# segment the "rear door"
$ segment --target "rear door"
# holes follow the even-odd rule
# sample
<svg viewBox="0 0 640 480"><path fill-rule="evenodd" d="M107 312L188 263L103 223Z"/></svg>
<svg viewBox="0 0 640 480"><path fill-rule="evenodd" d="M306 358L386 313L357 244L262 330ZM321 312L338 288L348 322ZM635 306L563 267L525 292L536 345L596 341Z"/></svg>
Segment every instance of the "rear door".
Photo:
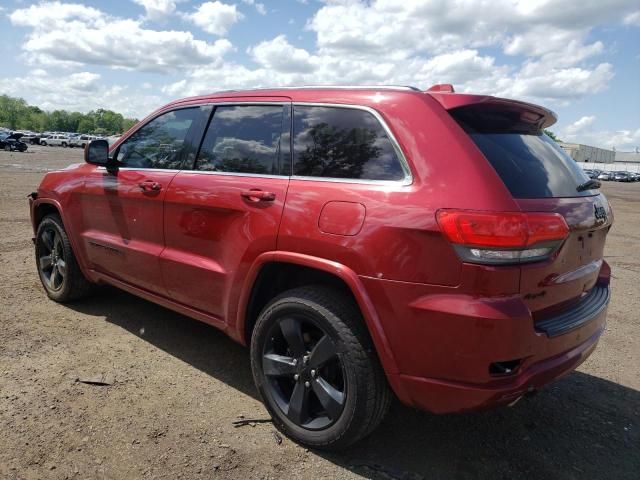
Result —
<svg viewBox="0 0 640 480"><path fill-rule="evenodd" d="M165 196L172 181L184 162L194 161L195 151L191 143L194 136L200 138L211 107L192 107L174 110L160 114L139 129L117 147L114 155L118 163L118 171L110 172L102 167L97 167L86 177L79 200L85 229L82 233L83 245L92 268L133 285L166 296L159 264L159 256L164 246L163 213Z"/></svg>
<svg viewBox="0 0 640 480"><path fill-rule="evenodd" d="M605 240L612 221L612 216L607 199L597 189L589 188L589 178L576 163L550 138L534 125L523 121L527 115L517 111L505 111L500 108L493 108L485 106L462 107L451 112L458 122L464 128L507 186L522 211L529 212L552 212L562 214L569 228L569 235L550 259L521 266L520 290L526 303L536 319L545 317L572 304L592 289L596 283L602 266Z"/></svg>
<svg viewBox="0 0 640 480"><path fill-rule="evenodd" d="M286 100L257 102L249 103L218 104L215 108L193 169L181 171L173 180L166 194L164 221L166 247L161 256L162 274L170 296L176 301L221 319L228 318L227 306L237 304L229 299L237 298L242 281L254 259L263 252L275 250L278 230L289 182L290 160L290 101Z"/></svg>

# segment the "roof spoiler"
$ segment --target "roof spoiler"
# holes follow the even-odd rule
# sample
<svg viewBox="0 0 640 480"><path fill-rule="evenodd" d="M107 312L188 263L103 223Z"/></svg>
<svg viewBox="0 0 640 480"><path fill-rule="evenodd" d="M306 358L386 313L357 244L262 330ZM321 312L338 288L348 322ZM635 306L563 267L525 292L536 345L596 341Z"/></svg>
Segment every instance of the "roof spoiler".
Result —
<svg viewBox="0 0 640 480"><path fill-rule="evenodd" d="M557 122L557 115L552 110L533 104L516 100L502 98L484 95L462 94L451 95L453 92L453 87L447 84L442 85L435 85L425 92L439 102L446 110L450 110L467 106L480 106L480 105L508 110L521 112L521 119L529 123L537 124L540 129L547 128ZM444 90L449 86L452 90Z"/></svg>
<svg viewBox="0 0 640 480"><path fill-rule="evenodd" d="M455 93L455 91L453 85L449 84L435 84L425 91L428 92L451 93Z"/></svg>

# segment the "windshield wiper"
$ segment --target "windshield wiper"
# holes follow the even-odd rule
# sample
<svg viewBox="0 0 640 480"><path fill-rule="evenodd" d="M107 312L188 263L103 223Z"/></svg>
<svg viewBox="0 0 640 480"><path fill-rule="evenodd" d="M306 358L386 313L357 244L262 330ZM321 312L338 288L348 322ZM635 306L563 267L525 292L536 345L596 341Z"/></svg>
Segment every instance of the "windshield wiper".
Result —
<svg viewBox="0 0 640 480"><path fill-rule="evenodd" d="M589 179L589 180L577 186L576 190L579 192L592 189L599 189L601 186L601 182L598 181L594 179Z"/></svg>

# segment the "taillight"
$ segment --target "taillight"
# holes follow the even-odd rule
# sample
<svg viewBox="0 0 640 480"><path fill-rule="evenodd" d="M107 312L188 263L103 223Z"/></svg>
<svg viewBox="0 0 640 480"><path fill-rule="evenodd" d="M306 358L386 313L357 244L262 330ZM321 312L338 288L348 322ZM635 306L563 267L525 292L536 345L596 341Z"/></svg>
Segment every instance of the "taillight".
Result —
<svg viewBox="0 0 640 480"><path fill-rule="evenodd" d="M569 229L563 217L556 213L490 212L444 209L438 211L436 215L438 224L445 235L454 245L455 249L464 261L476 263L498 264L531 262L548 258L560 245L568 235Z"/></svg>

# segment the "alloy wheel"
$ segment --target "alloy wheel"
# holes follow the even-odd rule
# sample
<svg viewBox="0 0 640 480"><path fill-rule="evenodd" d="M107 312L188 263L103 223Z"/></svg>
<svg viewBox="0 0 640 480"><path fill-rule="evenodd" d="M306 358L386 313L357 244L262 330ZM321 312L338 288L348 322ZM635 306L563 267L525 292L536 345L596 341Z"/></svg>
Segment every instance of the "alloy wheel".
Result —
<svg viewBox="0 0 640 480"><path fill-rule="evenodd" d="M344 366L337 350L336 343L316 322L304 316L288 315L277 320L271 328L264 346L262 357L262 369L266 380L265 385L268 393L287 418L296 425L309 430L319 430L327 428L338 420L344 408L347 393Z"/></svg>
<svg viewBox="0 0 640 480"><path fill-rule="evenodd" d="M38 263L39 270L45 284L51 291L56 291L62 289L67 272L67 267L64 255L63 243L61 237L57 231L52 228L45 228L41 233L39 240L40 244Z"/></svg>

